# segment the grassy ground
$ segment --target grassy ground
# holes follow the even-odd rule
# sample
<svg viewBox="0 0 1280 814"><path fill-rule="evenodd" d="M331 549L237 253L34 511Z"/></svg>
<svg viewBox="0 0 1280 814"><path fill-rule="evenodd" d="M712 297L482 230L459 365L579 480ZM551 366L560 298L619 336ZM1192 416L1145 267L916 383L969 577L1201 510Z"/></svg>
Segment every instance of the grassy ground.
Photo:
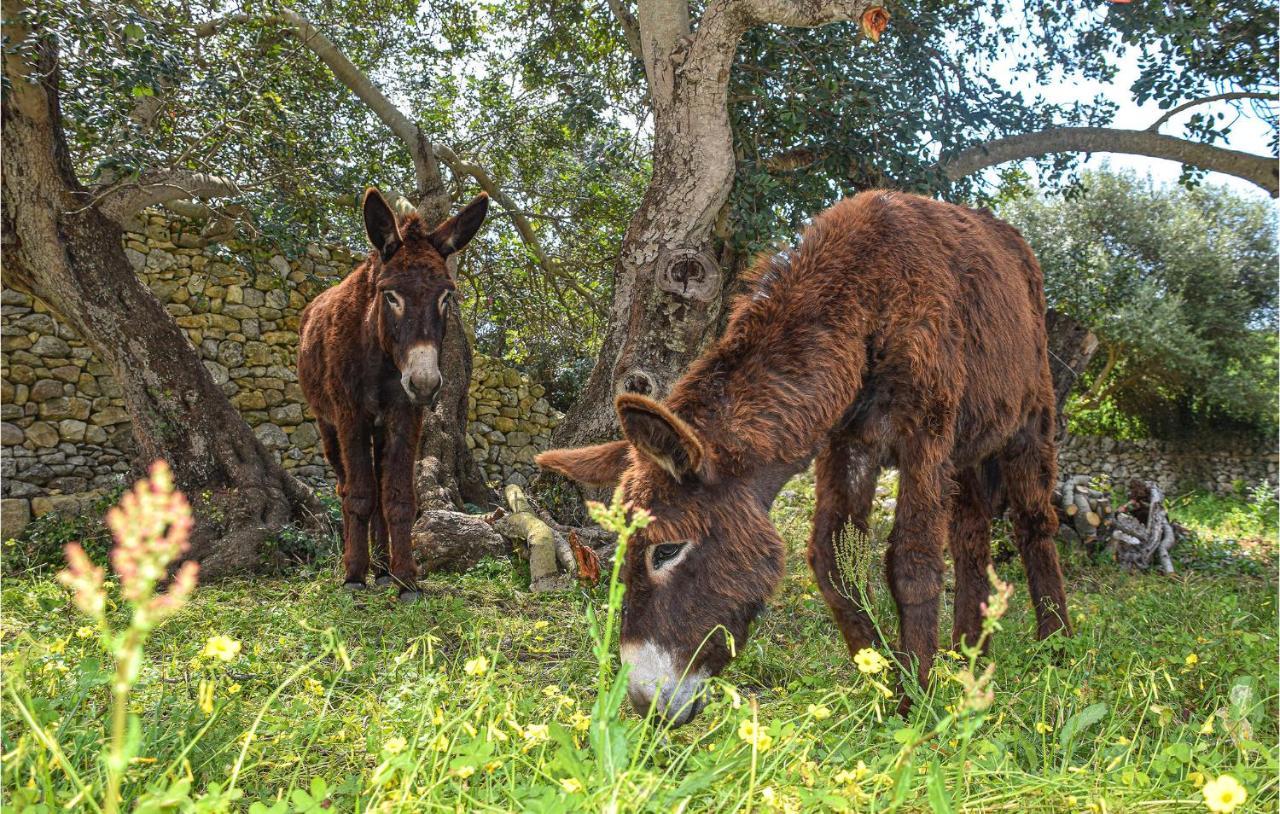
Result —
<svg viewBox="0 0 1280 814"><path fill-rule="evenodd" d="M787 488L774 515L792 547L786 583L697 721L675 732L612 710L620 700L592 650L609 609L606 589L533 596L517 564L490 562L462 576L430 578L425 605L399 607L391 594L344 595L330 559L291 576L202 586L189 607L154 633L131 705L140 723L124 794L146 811L193 810L619 811L832 810L1095 812L1207 810L1198 785L1228 773L1249 791L1242 812L1277 809L1277 584L1274 518L1261 526L1263 544L1243 548L1214 543L1211 521L1190 510L1174 519L1202 521L1202 543L1183 547L1179 576L1129 575L1069 553L1065 560L1076 638L1037 644L1022 574L1014 560L999 569L1018 589L993 648L995 702L986 712L963 711L962 660L940 659L938 681L905 722L877 687L888 675L864 675L849 662L802 560L811 488L800 480ZM47 568L3 580L3 803L17 810L77 809L100 795L109 667L100 646ZM242 643L229 662L200 654L212 635ZM894 628L882 584L872 588L880 622ZM83 795L54 756L57 748L89 791Z"/></svg>

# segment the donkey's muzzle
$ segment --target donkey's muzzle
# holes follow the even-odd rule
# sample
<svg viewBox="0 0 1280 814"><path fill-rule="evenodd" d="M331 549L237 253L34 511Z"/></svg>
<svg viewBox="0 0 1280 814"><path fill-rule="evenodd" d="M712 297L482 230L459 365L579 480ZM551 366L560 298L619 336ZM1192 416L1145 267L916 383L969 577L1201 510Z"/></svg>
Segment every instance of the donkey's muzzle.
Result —
<svg viewBox="0 0 1280 814"><path fill-rule="evenodd" d="M411 348L406 355L404 365L401 369L401 384L411 402L416 405L434 407L441 388L442 379L438 366L438 354L434 345L424 343Z"/></svg>
<svg viewBox="0 0 1280 814"><path fill-rule="evenodd" d="M685 669L682 660L673 659L671 655L650 641L639 645L623 644L621 651L622 661L630 667L628 678L628 697L639 715L646 715L651 711L675 728L691 721L706 703L703 692L706 676L705 671Z"/></svg>

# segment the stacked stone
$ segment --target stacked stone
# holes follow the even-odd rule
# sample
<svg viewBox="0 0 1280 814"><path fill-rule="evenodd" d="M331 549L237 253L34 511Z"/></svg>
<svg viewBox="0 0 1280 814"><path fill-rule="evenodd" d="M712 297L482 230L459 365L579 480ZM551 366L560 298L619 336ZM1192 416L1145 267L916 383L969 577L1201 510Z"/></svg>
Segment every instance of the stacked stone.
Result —
<svg viewBox="0 0 1280 814"><path fill-rule="evenodd" d="M180 326L216 382L264 443L292 473L317 486L331 480L315 424L306 408L296 376L299 319L305 303L346 274L361 260L346 248L309 245L302 257L288 258L271 247L233 241L206 246L198 224L169 215L148 212L125 236L125 253L139 276ZM120 390L106 369L67 327L57 323L42 302L10 289L0 294L0 387L0 471L4 534L16 534L30 518L50 511L77 512L85 502L124 484L135 447ZM525 483L533 473L532 457L548 445L551 431L561 417L544 401L542 388L496 361L476 356L468 443L494 485Z"/></svg>
<svg viewBox="0 0 1280 814"><path fill-rule="evenodd" d="M1058 461L1060 474L1064 477L1076 474L1090 474L1105 477L1112 485L1125 485L1132 479L1156 482L1164 492L1175 494L1189 489L1203 489L1220 494L1229 494L1252 489L1263 483L1274 491L1280 481L1280 457L1274 448L1233 445L1213 447L1146 439L1127 441L1091 436L1070 436L1060 448Z"/></svg>
<svg viewBox="0 0 1280 814"><path fill-rule="evenodd" d="M544 388L516 370L505 367L498 361L476 354L473 361L473 373L469 393L467 445L488 481L499 486L506 484L527 485L536 473L533 457L548 448L552 431L562 418L562 414L552 408L544 397Z"/></svg>

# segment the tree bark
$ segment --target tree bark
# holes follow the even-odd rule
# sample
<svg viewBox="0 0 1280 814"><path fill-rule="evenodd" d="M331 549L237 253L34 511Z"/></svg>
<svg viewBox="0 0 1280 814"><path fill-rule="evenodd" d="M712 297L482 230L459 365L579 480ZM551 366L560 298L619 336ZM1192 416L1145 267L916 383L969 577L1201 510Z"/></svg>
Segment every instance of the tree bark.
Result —
<svg viewBox="0 0 1280 814"><path fill-rule="evenodd" d="M75 330L109 369L121 388L138 448L137 471L156 458L168 460L182 489L191 497L197 516L190 555L201 562L203 576L215 577L260 567L265 544L288 523L323 524L324 510L311 493L281 468L215 384L194 349L166 311L136 277L122 249L122 226L102 212L75 176L62 127L58 98L57 52L51 38L20 23L21 8L6 1L4 10L11 46L4 55L4 77L8 88L3 100L3 257L7 283L42 299L63 322Z"/></svg>
<svg viewBox="0 0 1280 814"><path fill-rule="evenodd" d="M952 180L958 180L986 168L1006 162L1065 152L1096 152L1130 154L1176 161L1199 168L1235 176L1255 184L1276 198L1280 191L1280 171L1275 157L1260 156L1165 135L1150 131L1092 127L1056 127L1041 131L998 139L966 149L942 159L939 163L945 175Z"/></svg>

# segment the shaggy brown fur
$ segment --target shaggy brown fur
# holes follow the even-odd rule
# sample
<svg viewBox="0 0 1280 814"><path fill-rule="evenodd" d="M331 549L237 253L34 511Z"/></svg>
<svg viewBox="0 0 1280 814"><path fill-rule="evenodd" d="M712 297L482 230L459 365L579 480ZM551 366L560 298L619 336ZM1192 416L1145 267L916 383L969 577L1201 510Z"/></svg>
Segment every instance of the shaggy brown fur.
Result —
<svg viewBox="0 0 1280 814"><path fill-rule="evenodd" d="M722 624L741 646L748 628L783 575L784 546L766 514L782 484L816 457L817 504L809 550L809 563L851 653L879 643L870 619L837 569L832 543L848 524L865 531L880 468L897 466L901 487L887 555L887 579L899 611L900 653L917 661L919 678L927 681L937 644L937 619L948 540L956 566L954 639L977 640L985 598L993 488L1004 486L1042 637L1067 627L1065 597L1053 537L1057 523L1050 501L1055 478L1054 401L1048 365L1042 273L1018 231L989 214L908 194L872 191L841 202L817 217L795 250L759 262L745 294L735 300L725 335L689 368L663 405L633 394L617 400L625 440L578 450L555 450L538 457L539 465L588 483L621 482L627 499L655 515L626 556L627 609L622 624L623 652L647 642L671 656L677 674L715 674L729 661L730 651L712 629ZM679 723L693 715L658 707ZM651 701L653 693L640 687L632 700Z"/></svg>
<svg viewBox="0 0 1280 814"><path fill-rule="evenodd" d="M363 206L366 230L375 250L343 282L319 295L301 315L298 373L303 393L316 417L326 457L336 473L338 494L342 499L345 585L351 589L364 587L370 560L369 541L372 526L377 584L398 584L402 600L416 599L418 570L410 549L409 534L416 512L412 473L425 407L433 404L441 382L437 360L446 322L445 315L455 284L445 259L465 246L484 220L488 199L482 196L431 232L415 213L400 223L377 190L367 190Z"/></svg>

